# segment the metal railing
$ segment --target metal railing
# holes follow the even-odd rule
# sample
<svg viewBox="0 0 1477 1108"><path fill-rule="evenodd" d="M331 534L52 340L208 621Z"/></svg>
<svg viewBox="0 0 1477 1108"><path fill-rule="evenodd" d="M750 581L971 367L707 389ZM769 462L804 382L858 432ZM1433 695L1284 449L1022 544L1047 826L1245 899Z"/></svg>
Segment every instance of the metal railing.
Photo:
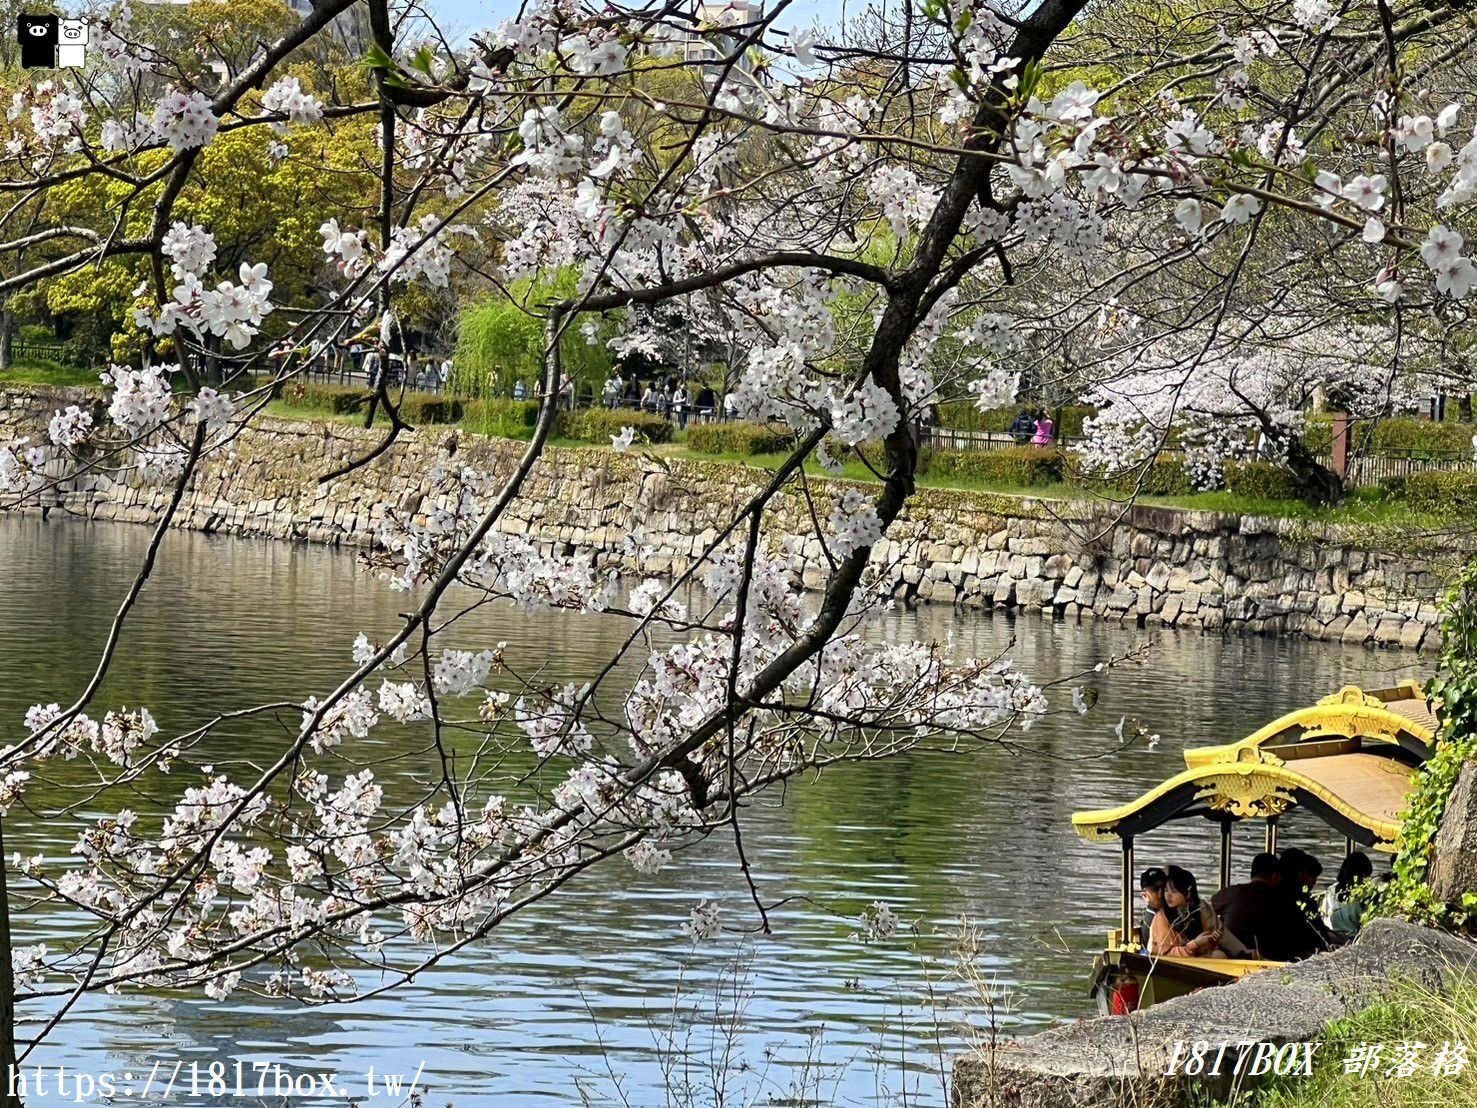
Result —
<svg viewBox="0 0 1477 1108"><path fill-rule="evenodd" d="M988 431L966 430L929 425L920 429L920 445L936 450L987 450L1032 445L1034 433L1015 433L1004 431ZM1082 440L1073 437L1055 436L1051 445L1069 448Z"/></svg>
<svg viewBox="0 0 1477 1108"><path fill-rule="evenodd" d="M600 392L576 391L561 397L560 406L568 411L595 408L639 411L666 416L678 422L708 422L725 419L720 397L715 394L710 404L701 404L691 401L680 411L660 404L643 404L640 397L625 395L609 401ZM496 390L490 394L457 389L453 383L441 380L438 363L427 363L417 368L415 378L407 383L407 388L439 394L443 393L473 400L485 394L519 401L533 399L531 391L520 392L515 389L506 395ZM312 382L370 389L373 378L362 368L354 368L347 360L339 367L319 362L301 368L304 378ZM392 388L399 388L404 370L400 364L392 363L389 380Z"/></svg>
<svg viewBox="0 0 1477 1108"><path fill-rule="evenodd" d="M59 341L44 341L30 340L17 336L12 338L11 345L12 358L18 360L41 359L67 365L75 365L77 360L77 350L72 344Z"/></svg>

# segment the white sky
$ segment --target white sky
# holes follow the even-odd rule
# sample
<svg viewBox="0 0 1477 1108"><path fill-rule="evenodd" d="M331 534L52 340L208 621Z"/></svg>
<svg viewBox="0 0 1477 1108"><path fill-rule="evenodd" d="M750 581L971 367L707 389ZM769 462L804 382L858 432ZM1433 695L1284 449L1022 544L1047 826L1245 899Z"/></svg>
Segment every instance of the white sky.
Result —
<svg viewBox="0 0 1477 1108"><path fill-rule="evenodd" d="M470 33L495 25L516 14L520 6L517 0L426 0L426 6L435 14L444 31L455 40L462 40ZM808 26L817 20L823 25L834 25L845 10L848 16L862 12L868 3L885 3L885 0L793 0L778 22L779 27Z"/></svg>

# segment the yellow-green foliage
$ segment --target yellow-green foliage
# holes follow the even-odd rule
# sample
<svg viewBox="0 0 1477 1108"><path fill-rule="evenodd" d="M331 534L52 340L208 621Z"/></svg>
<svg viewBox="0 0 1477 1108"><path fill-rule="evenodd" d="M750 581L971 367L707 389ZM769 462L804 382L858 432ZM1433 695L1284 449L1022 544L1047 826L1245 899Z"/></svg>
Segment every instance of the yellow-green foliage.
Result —
<svg viewBox="0 0 1477 1108"><path fill-rule="evenodd" d="M561 426L568 437L608 446L612 438L621 434L624 427L634 427L639 441L656 444L671 442L674 426L669 420L653 414L639 411L609 410L595 408L561 415Z"/></svg>
<svg viewBox="0 0 1477 1108"><path fill-rule="evenodd" d="M1255 499L1276 500L1300 500L1296 483L1291 472L1284 467L1261 461L1227 463L1225 468L1226 488L1230 493Z"/></svg>
<svg viewBox="0 0 1477 1108"><path fill-rule="evenodd" d="M981 411L968 401L952 401L939 405L939 425L951 429L978 431L1005 432L1023 408L1036 408L1038 404L1023 403L1012 406ZM1059 408L1047 408L1048 413L1056 424L1056 435L1074 438L1082 434L1084 420L1095 413L1095 409L1081 405L1070 405Z"/></svg>
<svg viewBox="0 0 1477 1108"><path fill-rule="evenodd" d="M1132 494L1154 496L1187 496L1197 492L1185 468L1183 456L1175 453L1162 453L1150 459L1147 465L1132 468L1107 477L1083 473L1069 462L1064 468L1064 477L1070 484L1117 496Z"/></svg>
<svg viewBox="0 0 1477 1108"><path fill-rule="evenodd" d="M1439 724L1437 753L1422 766L1402 820L1393 879L1381 899L1380 911L1425 921L1470 923L1477 915L1477 895L1468 893L1458 905L1437 903L1427 880L1437 831L1464 762L1477 756L1477 560L1466 567L1444 602L1442 651L1435 676L1427 683L1426 693L1435 703Z"/></svg>
<svg viewBox="0 0 1477 1108"><path fill-rule="evenodd" d="M720 423L691 424L687 431L686 442L687 448L697 453L751 456L778 453L788 450L794 440L793 433L782 427L774 427L737 421Z"/></svg>
<svg viewBox="0 0 1477 1108"><path fill-rule="evenodd" d="M505 398L489 397L479 397L465 402L463 422L467 430L480 434L519 439L528 438L532 429L536 426L540 407L536 401L519 401Z"/></svg>
<svg viewBox="0 0 1477 1108"><path fill-rule="evenodd" d="M560 272L550 284L534 287L527 280L513 285L510 296L496 294L465 309L459 319L452 382L457 391L472 395L511 395L514 381L532 382L542 374L547 337L544 304L575 297L577 277L572 269ZM612 359L603 340L590 344L577 319L566 327L559 347L563 372L581 384L599 385L611 371Z"/></svg>
<svg viewBox="0 0 1477 1108"><path fill-rule="evenodd" d="M1422 472L1408 475L1398 483L1389 482L1386 486L1390 491L1401 493L1412 510L1444 517L1458 517L1470 519L1477 514L1477 473L1461 472Z"/></svg>
<svg viewBox="0 0 1477 1108"><path fill-rule="evenodd" d="M329 414L348 414L361 410L367 402L369 394L365 388L349 386L296 382L285 385L279 398L283 403L292 408Z"/></svg>
<svg viewBox="0 0 1477 1108"><path fill-rule="evenodd" d="M1477 427L1472 424L1451 421L1439 422L1413 417L1394 417L1372 422L1356 422L1353 426L1353 446L1361 452L1383 454L1408 452L1418 456L1424 452L1470 452L1472 436ZM1310 420L1303 437L1305 443L1315 454L1331 450L1332 417L1320 416Z"/></svg>
<svg viewBox="0 0 1477 1108"><path fill-rule="evenodd" d="M973 451L943 450L930 452L926 461L926 474L931 478L968 479L1009 487L1025 487L1047 485L1060 482L1063 474L1063 455L1058 449L1022 446Z"/></svg>

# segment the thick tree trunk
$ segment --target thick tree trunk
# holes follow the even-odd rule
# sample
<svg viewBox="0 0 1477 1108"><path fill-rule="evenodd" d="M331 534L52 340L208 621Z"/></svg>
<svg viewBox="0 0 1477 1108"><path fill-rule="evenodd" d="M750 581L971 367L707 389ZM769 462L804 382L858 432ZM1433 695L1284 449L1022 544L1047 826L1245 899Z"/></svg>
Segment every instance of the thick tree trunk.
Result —
<svg viewBox="0 0 1477 1108"><path fill-rule="evenodd" d="M11 370L13 363L13 341L15 329L15 315L6 307L0 304L0 371Z"/></svg>
<svg viewBox="0 0 1477 1108"><path fill-rule="evenodd" d="M1294 477L1299 497L1310 504L1323 504L1336 502L1343 497L1343 482L1334 472L1317 461L1298 437L1292 437L1288 444L1287 463Z"/></svg>

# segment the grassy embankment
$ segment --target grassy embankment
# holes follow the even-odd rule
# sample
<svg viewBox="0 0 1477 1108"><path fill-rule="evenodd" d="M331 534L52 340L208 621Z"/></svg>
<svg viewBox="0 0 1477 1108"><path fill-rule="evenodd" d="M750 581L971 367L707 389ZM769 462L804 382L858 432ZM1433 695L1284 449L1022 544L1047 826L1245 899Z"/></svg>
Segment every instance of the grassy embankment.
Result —
<svg viewBox="0 0 1477 1108"><path fill-rule="evenodd" d="M1385 496L1377 489L1354 490L1341 505L1314 507L1300 501L1254 497L1225 491L1175 496L1138 496L1136 504L1367 526L1383 529L1438 530L1451 521L1410 510L1402 501ZM967 476L925 474L918 479L921 487L985 493L1041 500L1127 499L1122 495L1065 483L1017 485ZM48 362L26 363L0 375L0 385L97 385L96 374ZM698 453L687 448L683 432L676 432L675 442L640 448L660 456L774 469L786 458L780 453L752 455ZM456 426L474 433L527 441L532 429L507 419L503 413L480 410L474 402ZM338 422L348 426L363 424L362 413L339 413L298 402L275 400L266 405L266 413L279 418ZM848 459L839 477L869 483L878 479L862 460ZM556 435L551 445L608 451L611 447ZM820 478L830 475L818 465L809 462L806 471Z"/></svg>
<svg viewBox="0 0 1477 1108"><path fill-rule="evenodd" d="M1346 524L1437 530L1449 521L1411 511L1402 502L1384 497L1378 489L1354 490L1339 506L1314 507L1300 501L1259 498L1222 491L1178 496L1139 496L1136 504ZM1027 486L985 481L977 478L924 474L918 482L921 487L988 493L1015 497L1054 500L1104 499L1104 492L1066 483ZM695 453L686 447L684 434L678 431L672 443L639 448L659 456L776 469L787 456L781 453L752 455ZM276 400L267 407L268 414L290 419L328 419L350 425L363 423L362 415L338 415ZM527 427L485 423L473 410L457 425L468 431L527 441L531 433ZM847 460L839 477L860 482L876 482L877 477L859 458ZM550 444L594 450L607 450L611 447L557 436ZM807 463L807 473L820 477L833 475L815 463ZM1122 494L1107 494L1123 500Z"/></svg>
<svg viewBox="0 0 1477 1108"><path fill-rule="evenodd" d="M72 386L99 387L99 380L97 371L81 369L42 359L29 359L14 361L12 369L0 372L0 387L45 385L50 386Z"/></svg>
<svg viewBox="0 0 1477 1108"><path fill-rule="evenodd" d="M1406 983L1397 988L1390 999L1329 1026L1319 1049L1311 1078L1280 1078L1235 1095L1227 1108L1450 1108L1477 1103L1477 978L1454 981L1449 989L1440 992ZM1355 1051L1370 1044L1384 1044L1378 1062L1363 1074L1346 1071L1345 1061ZM1454 1072L1442 1072L1434 1067L1444 1048L1452 1051L1459 1043L1466 1047L1468 1061ZM1401 1076L1402 1045L1424 1044L1417 1054L1420 1065Z"/></svg>

